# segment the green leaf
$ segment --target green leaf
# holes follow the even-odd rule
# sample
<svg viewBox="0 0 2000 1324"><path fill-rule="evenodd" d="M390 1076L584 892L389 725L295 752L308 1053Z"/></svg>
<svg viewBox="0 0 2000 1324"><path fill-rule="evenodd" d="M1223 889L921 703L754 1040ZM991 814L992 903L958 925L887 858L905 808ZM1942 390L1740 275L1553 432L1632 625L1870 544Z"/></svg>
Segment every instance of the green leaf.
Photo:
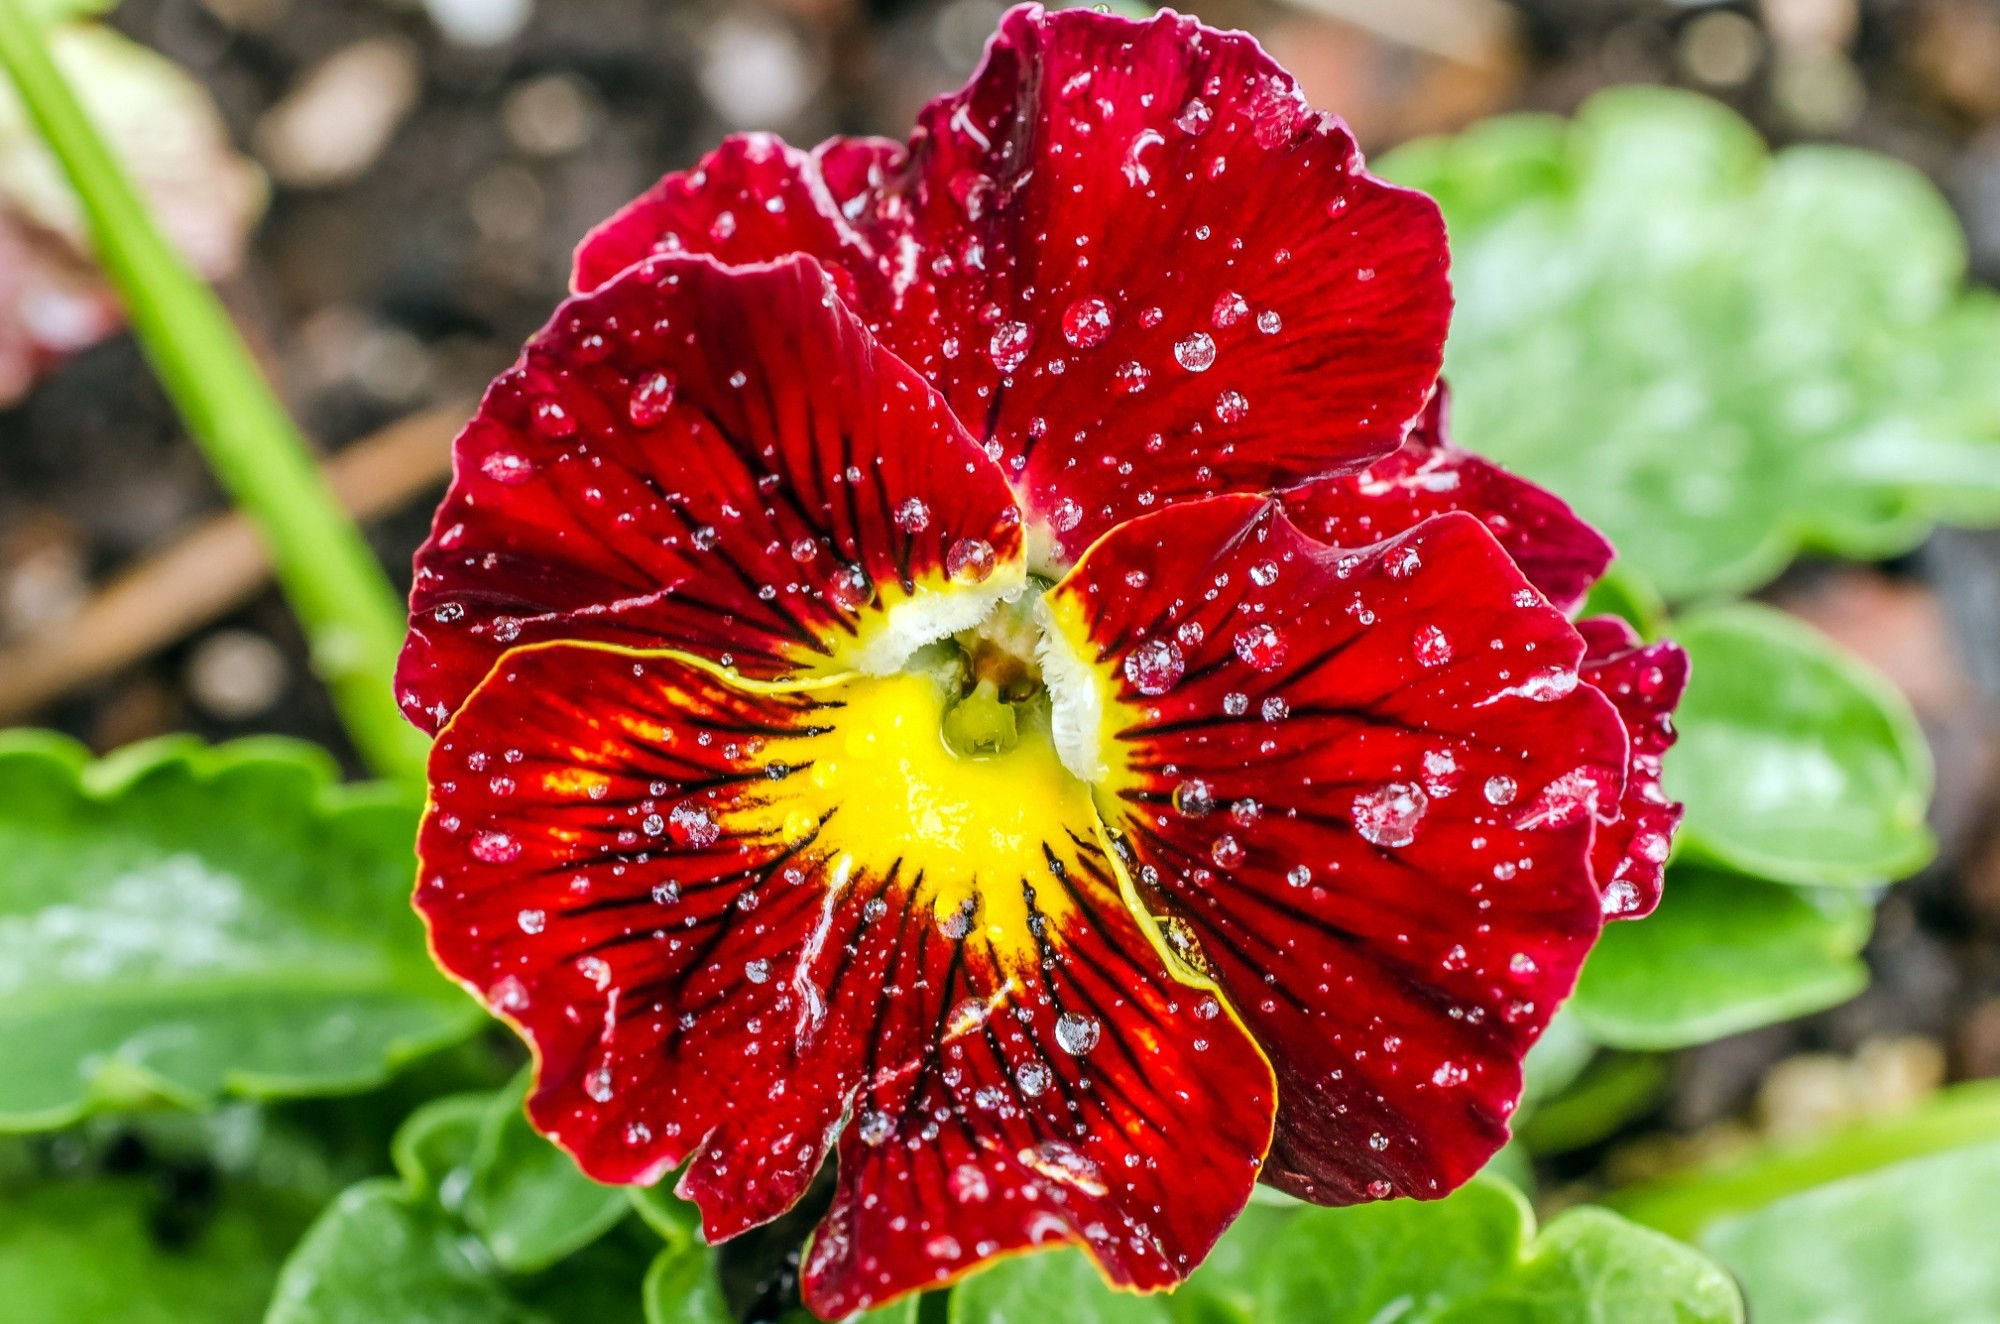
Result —
<svg viewBox="0 0 2000 1324"><path fill-rule="evenodd" d="M1510 1185L1483 1175L1441 1202L1393 1201L1341 1209L1251 1207L1254 1215L1227 1234L1209 1263L1174 1297L1136 1297L1110 1291L1080 1253L1070 1250L1012 1258L964 1281L950 1297L951 1324L1041 1324L1054 1318L1079 1324L1190 1324L1196 1320L1311 1320L1318 1324L1543 1324L1554 1320L1620 1324L1731 1324L1742 1319L1741 1303L1729 1277L1695 1250L1599 1209L1573 1209L1536 1234L1528 1204Z"/></svg>
<svg viewBox="0 0 2000 1324"><path fill-rule="evenodd" d="M259 1319L286 1251L310 1213L291 1201L242 1183L223 1183L205 1208L176 1217L163 1198L161 1186L149 1177L127 1176L0 1183L0 1298L8 1324L252 1324Z"/></svg>
<svg viewBox="0 0 2000 1324"><path fill-rule="evenodd" d="M2000 1143L1910 1161L1783 1199L1749 1215L1717 1223L1703 1236L1703 1244L1736 1274L1760 1324L2000 1324L2000 1200Z"/></svg>
<svg viewBox="0 0 2000 1324"><path fill-rule="evenodd" d="M543 1274L511 1274L461 1216L486 1149L489 1122L497 1105L517 1106L519 1097L507 1089L496 1095L463 1095L437 1100L414 1113L396 1137L393 1152L401 1179L377 1178L350 1187L319 1217L284 1266L265 1324L381 1324L385 1321L421 1320L426 1324L636 1324L642 1313L640 1285L650 1247L642 1237L603 1236Z"/></svg>
<svg viewBox="0 0 2000 1324"><path fill-rule="evenodd" d="M632 1208L625 1188L598 1184L582 1174L573 1159L534 1130L522 1110L531 1074L525 1068L511 1085L492 1097L482 1118L463 1211L467 1223L479 1233L503 1269L522 1273L547 1267L595 1240L621 1220Z"/></svg>
<svg viewBox="0 0 2000 1324"><path fill-rule="evenodd" d="M659 1254L648 1271L643 1287L646 1324L735 1324L734 1316L727 1308L716 1271L715 1254L710 1248L698 1244L667 1248Z"/></svg>
<svg viewBox="0 0 2000 1324"><path fill-rule="evenodd" d="M275 1096L351 1091L382 1081L397 1064L476 1029L479 1010L433 970L408 899L413 877L414 807L382 788L338 788L328 756L307 744L259 739L211 749L180 738L149 744L91 766L79 746L37 732L0 735L0 1056L0 1129L55 1127L96 1108L162 1099L187 1107L207 1106L225 1094Z"/></svg>
<svg viewBox="0 0 2000 1324"><path fill-rule="evenodd" d="M1965 245L1947 204L1916 170L1886 157L1847 148L1801 145L1770 156L1750 126L1710 99L1659 88L1619 88L1594 96L1569 125L1543 116L1504 116L1449 139L1422 140L1375 161L1377 170L1438 197L1451 231L1456 312L1447 358L1458 441L1555 489L1612 538L1624 559L1674 601L1755 587L1807 548L1872 559L1913 547L1936 518L1989 522L2000 511L2000 302L1965 294Z"/></svg>
<svg viewBox="0 0 2000 1324"><path fill-rule="evenodd" d="M673 1183L670 1177L651 1187L632 1187L626 1189L631 1203L644 1222L672 1248L701 1241L701 1221L699 1209L691 1202L682 1199L673 1193Z"/></svg>
<svg viewBox="0 0 2000 1324"><path fill-rule="evenodd" d="M1693 664L1688 690L1675 717L1682 734L1666 763L1665 789L1688 806L1681 842L1690 854L1750 874L1789 883L1862 886L1902 877L1929 861L1935 846L1924 820L1933 780L1928 746L1909 707L1886 681L1803 624L1769 608L1739 603L1686 616L1671 629Z"/></svg>
<svg viewBox="0 0 2000 1324"><path fill-rule="evenodd" d="M1689 1046L1815 1012L1848 1000L1865 988L1869 972L1859 956L1873 925L1868 899L1849 890L1792 888L1694 864L1671 867L1658 911L1641 920L1608 924L1585 966L1569 1008L1585 1031L1607 1046L1660 1050Z"/></svg>

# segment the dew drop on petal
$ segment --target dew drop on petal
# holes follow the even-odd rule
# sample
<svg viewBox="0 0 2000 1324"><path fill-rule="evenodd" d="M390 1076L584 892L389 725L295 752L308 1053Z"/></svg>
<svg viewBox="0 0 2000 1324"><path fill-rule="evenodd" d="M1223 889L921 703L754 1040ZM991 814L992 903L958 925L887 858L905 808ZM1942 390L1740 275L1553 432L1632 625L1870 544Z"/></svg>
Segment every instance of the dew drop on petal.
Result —
<svg viewBox="0 0 2000 1324"><path fill-rule="evenodd" d="M1285 660L1287 648L1283 638L1270 624L1260 622L1238 632L1233 641L1234 652L1244 663L1261 672L1270 672L1282 666Z"/></svg>
<svg viewBox="0 0 2000 1324"><path fill-rule="evenodd" d="M1047 1091L1052 1082L1052 1076L1047 1067L1040 1063L1031 1061L1021 1065L1015 1072L1015 1080L1022 1092L1029 1097L1037 1097Z"/></svg>
<svg viewBox="0 0 2000 1324"><path fill-rule="evenodd" d="M1128 681L1142 694L1156 696L1167 693L1179 682L1186 668L1179 648L1169 640L1149 639L1139 644L1124 658L1123 671Z"/></svg>
<svg viewBox="0 0 2000 1324"><path fill-rule="evenodd" d="M518 859L522 851L521 844L508 833L498 830L482 832L474 836L470 845L471 854L481 862L489 864L506 864Z"/></svg>
<svg viewBox="0 0 2000 1324"><path fill-rule="evenodd" d="M535 466L529 459L511 452L497 451L487 454L480 462L480 471L488 478L495 482L510 486L519 485L533 476Z"/></svg>
<svg viewBox="0 0 2000 1324"><path fill-rule="evenodd" d="M667 819L671 838L676 845L685 850L703 850L714 845L720 836L720 828L705 807L690 803L683 803L673 807Z"/></svg>
<svg viewBox="0 0 2000 1324"><path fill-rule="evenodd" d="M669 417L676 392L676 378L664 371L656 371L641 376L634 385L628 400L628 416L633 425L642 429L657 427Z"/></svg>
<svg viewBox="0 0 2000 1324"><path fill-rule="evenodd" d="M1211 858L1218 867L1225 869L1233 869L1242 864L1245 853L1243 848L1234 836L1226 833L1216 839L1211 848Z"/></svg>
<svg viewBox="0 0 2000 1324"><path fill-rule="evenodd" d="M763 984L769 981L770 975L770 969L769 962L763 959L754 959L746 962L744 969L745 977L753 984Z"/></svg>
<svg viewBox="0 0 2000 1324"><path fill-rule="evenodd" d="M1086 1055L1098 1044L1101 1034L1101 1023L1092 1017L1073 1012L1064 1012L1058 1017L1054 1031L1057 1042L1063 1050L1077 1056Z"/></svg>
<svg viewBox="0 0 2000 1324"><path fill-rule="evenodd" d="M946 556L946 569L951 578L957 583L970 584L982 582L991 576L997 562L996 552L991 544L981 539L960 539L953 543Z"/></svg>
<svg viewBox="0 0 2000 1324"><path fill-rule="evenodd" d="M517 914L516 918L518 926L524 934L533 935L543 932L547 918L545 911L538 909L522 909Z"/></svg>
<svg viewBox="0 0 2000 1324"><path fill-rule="evenodd" d="M1215 806L1213 791L1208 783L1200 779L1190 779L1179 784L1173 792L1172 802L1176 810L1182 815L1189 818L1201 818L1212 812Z"/></svg>
<svg viewBox="0 0 2000 1324"><path fill-rule="evenodd" d="M989 1180L985 1172L974 1163L962 1163L954 1169L948 1180L948 1184L953 1197L962 1202L974 1203L984 1201L990 1197L991 1189Z"/></svg>
<svg viewBox="0 0 2000 1324"><path fill-rule="evenodd" d="M911 497L899 504L894 513L893 518L896 527L904 533L913 535L922 532L929 527L930 513L928 506L919 498Z"/></svg>
<svg viewBox="0 0 2000 1324"><path fill-rule="evenodd" d="M1071 497L1063 497L1056 504L1050 514L1050 525L1059 533L1067 533L1073 531L1081 523L1084 513L1082 506Z"/></svg>
<svg viewBox="0 0 2000 1324"><path fill-rule="evenodd" d="M1414 650L1417 661L1426 668L1439 666L1449 661L1453 654L1452 646L1441 628L1435 625L1427 625L1418 630L1415 637Z"/></svg>
<svg viewBox="0 0 2000 1324"><path fill-rule="evenodd" d="M1367 1185L1367 1192L1374 1199L1387 1199L1393 1193L1393 1188L1390 1182L1384 1179L1373 1179Z"/></svg>
<svg viewBox="0 0 2000 1324"><path fill-rule="evenodd" d="M1243 296L1235 291L1224 291L1217 299L1212 310L1212 323L1219 329L1225 329L1234 325L1248 314L1248 305Z"/></svg>
<svg viewBox="0 0 2000 1324"><path fill-rule="evenodd" d="M571 436L577 431L577 419L560 402L550 399L537 400L530 410L530 422L534 431L545 438L557 440Z"/></svg>
<svg viewBox="0 0 2000 1324"><path fill-rule="evenodd" d="M1371 1134L1367 1142L1370 1149L1376 1152L1384 1152L1388 1147L1388 1139L1379 1132Z"/></svg>
<svg viewBox="0 0 2000 1324"><path fill-rule="evenodd" d="M1062 321L1062 329L1065 340L1073 347L1081 349L1094 347L1100 344L1109 336L1113 322L1111 307L1104 299L1092 296L1076 300L1065 310Z"/></svg>
<svg viewBox="0 0 2000 1324"><path fill-rule="evenodd" d="M861 566L849 564L836 568L830 576L825 592L827 599L839 607L854 610L867 605L874 597L874 587L865 570Z"/></svg>
<svg viewBox="0 0 2000 1324"><path fill-rule="evenodd" d="M1216 360L1216 348L1213 340L1206 332L1196 331L1176 343L1173 350L1176 361L1185 369L1191 372L1202 372L1210 368Z"/></svg>
<svg viewBox="0 0 2000 1324"><path fill-rule="evenodd" d="M1177 129L1191 136L1198 136L1209 127L1213 119L1213 111L1202 99L1197 97L1189 99L1175 116L1173 122Z"/></svg>
<svg viewBox="0 0 2000 1324"><path fill-rule="evenodd" d="M1513 802L1518 793L1518 786L1513 778L1503 775L1496 775L1489 778L1484 785L1484 795L1488 802L1496 806L1504 806Z"/></svg>
<svg viewBox="0 0 2000 1324"><path fill-rule="evenodd" d="M612 1076L608 1067L599 1067L586 1075L583 1082L586 1094L596 1102L605 1103L611 1100L615 1092Z"/></svg>
<svg viewBox="0 0 2000 1324"><path fill-rule="evenodd" d="M1428 797L1420 787L1409 783L1391 782L1373 791L1357 795L1352 804L1353 823L1360 835L1372 844L1387 848L1400 848L1414 841L1417 827L1429 806Z"/></svg>
<svg viewBox="0 0 2000 1324"><path fill-rule="evenodd" d="M1258 314L1256 321L1259 331L1267 335L1274 335L1282 329L1282 316L1274 310L1266 309Z"/></svg>
<svg viewBox="0 0 2000 1324"><path fill-rule="evenodd" d="M1214 408L1215 417L1221 422L1231 424L1240 422L1249 415L1249 402L1244 394L1235 390L1226 390L1218 395Z"/></svg>
<svg viewBox="0 0 2000 1324"><path fill-rule="evenodd" d="M1004 374L1011 373L1020 367L1028 357L1033 339L1033 330L1026 322L1008 321L997 325L989 341L988 353L996 369Z"/></svg>
<svg viewBox="0 0 2000 1324"><path fill-rule="evenodd" d="M1302 864L1295 866L1288 871L1286 876L1288 884L1295 888L1303 888L1309 885L1312 879L1312 870L1307 866Z"/></svg>

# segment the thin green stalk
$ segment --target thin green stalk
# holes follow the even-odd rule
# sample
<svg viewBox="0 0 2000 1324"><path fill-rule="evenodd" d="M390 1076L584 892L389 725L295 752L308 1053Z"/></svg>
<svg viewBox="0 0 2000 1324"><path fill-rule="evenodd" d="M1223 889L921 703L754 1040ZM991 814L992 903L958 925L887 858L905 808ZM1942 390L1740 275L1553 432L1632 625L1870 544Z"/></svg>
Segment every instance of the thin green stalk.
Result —
<svg viewBox="0 0 2000 1324"><path fill-rule="evenodd" d="M314 668L330 690L344 723L363 756L384 776L420 777L427 743L398 713L392 689L394 663L404 629L403 609L382 569L326 484L297 428L271 389L216 297L163 238L128 178L88 119L52 59L41 28L18 0L0 0L0 59L44 141L62 165L88 216L100 262L123 298L139 341L197 444L230 496L253 519L271 553L277 577L310 642Z"/></svg>
<svg viewBox="0 0 2000 1324"><path fill-rule="evenodd" d="M1632 1220L1689 1241L1716 1219L1758 1209L1776 1200L1823 1184L1907 1160L2000 1138L2000 1081L1984 1081L1948 1088L1909 1113L1854 1125L1831 1135L1786 1146L1769 1147L1727 1164L1670 1175L1613 1193L1601 1202Z"/></svg>

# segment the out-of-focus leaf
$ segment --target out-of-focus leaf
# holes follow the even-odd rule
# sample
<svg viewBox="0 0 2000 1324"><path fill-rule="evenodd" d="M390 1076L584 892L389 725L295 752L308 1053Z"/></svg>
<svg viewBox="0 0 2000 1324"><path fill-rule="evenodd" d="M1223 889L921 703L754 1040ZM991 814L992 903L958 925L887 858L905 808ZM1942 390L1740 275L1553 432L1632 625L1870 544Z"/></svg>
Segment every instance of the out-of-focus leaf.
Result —
<svg viewBox="0 0 2000 1324"><path fill-rule="evenodd" d="M1703 1236L1702 1243L1736 1274L1760 1324L2000 1324L2000 1199L2000 1143L1909 1161L1781 1199L1756 1212L1714 1224Z"/></svg>
<svg viewBox="0 0 2000 1324"><path fill-rule="evenodd" d="M714 1251L705 1246L694 1244L668 1248L658 1255L648 1272L643 1286L646 1324L735 1324L733 1314L728 1310L716 1272Z"/></svg>
<svg viewBox="0 0 2000 1324"><path fill-rule="evenodd" d="M1421 140L1375 161L1377 170L1439 197L1451 234L1457 307L1447 357L1458 440L1556 490L1612 538L1622 556L1674 601L1756 586L1806 547L1873 558L1912 547L1935 518L1990 522L2000 513L2000 301L1964 294L1965 244L1946 203L1916 170L1884 156L1843 148L1801 145L1770 156L1750 126L1714 101L1660 88L1620 88L1593 97L1570 124L1535 115L1496 118L1453 138Z"/></svg>
<svg viewBox="0 0 2000 1324"><path fill-rule="evenodd" d="M497 1096L456 1096L436 1101L415 1113L396 1138L394 1149L400 1179L373 1179L349 1188L320 1216L284 1265L265 1324L382 1324L386 1321L422 1321L428 1324L635 1324L642 1318L641 1284L649 1247L638 1237L605 1237L540 1275L509 1274L461 1216L484 1148L483 1139Z"/></svg>
<svg viewBox="0 0 2000 1324"><path fill-rule="evenodd" d="M632 1208L626 1188L602 1185L585 1177L571 1158L534 1130L522 1110L530 1075L525 1069L509 1087L493 1095L482 1119L463 1210L467 1223L480 1235L502 1267L514 1273L543 1269L595 1240L623 1218Z"/></svg>
<svg viewBox="0 0 2000 1324"><path fill-rule="evenodd" d="M1585 966L1569 1008L1585 1031L1602 1043L1621 1048L1663 1050L1689 1046L1818 1011L1848 1000L1865 988L1869 972L1859 956L1873 925L1868 899L1850 890L1791 888L1691 863L1670 868L1660 908L1645 919L1608 925Z"/></svg>
<svg viewBox="0 0 2000 1324"><path fill-rule="evenodd" d="M157 1182L140 1175L0 1183L0 1318L19 1324L256 1324L285 1254L311 1211L293 1201L241 1183L223 1183L205 1199L178 1211Z"/></svg>
<svg viewBox="0 0 2000 1324"><path fill-rule="evenodd" d="M1319 1324L1365 1324L1393 1318L1399 1324L1543 1324L1553 1320L1616 1321L1620 1324L1731 1324L1742 1319L1741 1301L1727 1274L1693 1249L1599 1209L1570 1210L1536 1235L1527 1202L1506 1183L1483 1175L1441 1202L1392 1201L1342 1209L1278 1208L1223 1239L1230 1255L1206 1267L1175 1297L1133 1297L1108 1290L1079 1253L1069 1250L1005 1260L958 1286L950 1300L952 1324L1041 1324L1053 1318L1084 1324L1189 1324L1196 1319L1311 1320Z"/></svg>
<svg viewBox="0 0 2000 1324"><path fill-rule="evenodd" d="M1665 790L1688 806L1680 841L1690 854L1757 876L1797 884L1863 886L1903 877L1928 861L1935 847L1924 821L1933 778L1929 750L1908 704L1882 678L1793 618L1760 606L1738 604L1682 617L1670 631L1691 657L1690 683L1675 718L1682 735L1666 761Z"/></svg>
<svg viewBox="0 0 2000 1324"><path fill-rule="evenodd" d="M219 278L234 272L266 197L262 173L233 150L225 124L202 85L165 58L103 25L59 25L49 35L53 56L143 193L165 231L204 277ZM116 301L94 270L78 205L59 169L38 139L8 81L0 78L0 408L22 395L37 373L65 355L111 334L123 321ZM47 22L68 19L110 6L97 0L27 0Z"/></svg>
<svg viewBox="0 0 2000 1324"><path fill-rule="evenodd" d="M210 749L184 739L158 742L91 765L80 748L51 736L18 732L0 738L0 1062L0 1128L55 1127L98 1107L158 1098L186 1106L208 1105L226 1093L268 1097L349 1091L380 1081L400 1061L469 1033L480 1023L477 1007L433 970L409 904L415 808L380 788L338 788L330 761L312 746L264 739Z"/></svg>
<svg viewBox="0 0 2000 1324"><path fill-rule="evenodd" d="M673 1193L673 1180L669 1178L654 1186L627 1188L631 1203L646 1224L650 1227L672 1248L698 1242L701 1238L701 1222L699 1210L692 1202L684 1200Z"/></svg>

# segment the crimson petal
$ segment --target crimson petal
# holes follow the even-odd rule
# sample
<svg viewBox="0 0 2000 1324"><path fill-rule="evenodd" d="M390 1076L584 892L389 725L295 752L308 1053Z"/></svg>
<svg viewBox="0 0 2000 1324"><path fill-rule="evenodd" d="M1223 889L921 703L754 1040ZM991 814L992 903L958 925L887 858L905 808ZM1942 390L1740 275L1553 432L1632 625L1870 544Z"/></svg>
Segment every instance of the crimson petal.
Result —
<svg viewBox="0 0 2000 1324"><path fill-rule="evenodd" d="M467 701L434 747L418 902L440 963L528 1037L538 1059L530 1116L599 1181L648 1182L688 1160L679 1190L701 1206L708 1237L719 1240L782 1213L802 1195L838 1136L839 1172L833 1208L813 1243L804 1276L807 1303L829 1319L958 1276L999 1253L1055 1240L1084 1244L1113 1281L1153 1289L1184 1278L1246 1201L1271 1134L1276 1088L1259 1051L1211 993L1170 978L1094 836L1087 789L1064 774L1045 742L987 762L937 752L941 701L930 678L910 675L757 686L672 654L561 642L511 651ZM922 804L934 825L893 810Z"/></svg>
<svg viewBox="0 0 2000 1324"><path fill-rule="evenodd" d="M1322 541L1343 546L1363 546L1402 532L1435 515L1459 509L1480 517L1532 584L1560 610L1574 612L1615 555L1609 542L1552 493L1452 444L1447 433L1448 393L1441 383L1401 449L1357 474L1318 481L1283 494L1286 511L1295 523Z"/></svg>
<svg viewBox="0 0 2000 1324"><path fill-rule="evenodd" d="M1625 723L1630 741L1630 758L1618 822L1601 826L1592 853L1606 919L1642 918L1657 908L1672 838L1681 820L1684 806L1667 798L1662 785L1662 760L1676 738L1671 718L1688 679L1688 655L1672 640L1645 644L1626 622L1614 616L1584 619L1578 626L1588 648L1579 675L1609 698Z"/></svg>
<svg viewBox="0 0 2000 1324"><path fill-rule="evenodd" d="M672 176L601 228L579 252L577 283L585 288L660 245L742 256L776 256L793 243L847 269L847 293L883 341L933 381L1003 463L1053 537L1050 559L1071 559L1109 526L1154 504L1220 490L1269 489L1351 469L1394 450L1437 376L1450 306L1443 224L1432 201L1369 176L1346 126L1307 107L1294 82L1245 34L1217 32L1169 11L1143 23L1079 9L1050 13L1028 5L1009 11L969 87L926 108L905 159L879 143L832 143L810 155L763 146L759 164L730 147L688 176ZM781 208L781 223L745 220L760 200Z"/></svg>
<svg viewBox="0 0 2000 1324"><path fill-rule="evenodd" d="M570 300L493 387L455 445L455 479L416 558L410 633L398 672L399 699L414 722L435 731L508 646L564 638L687 648L753 675L773 676L850 659L882 627L881 612L947 584L979 579L989 596L1020 580L1020 513L1000 472L957 425L935 392L875 342L830 291L824 270L804 257L760 267L725 268L706 257L650 258L591 294Z"/></svg>
<svg viewBox="0 0 2000 1324"><path fill-rule="evenodd" d="M1627 738L1608 700L1576 677L1584 641L1529 585L1483 525L1466 513L1443 514L1360 552L1318 545L1263 499L1236 497L1180 506L1115 529L1051 592L1053 620L1103 681L1103 758L1121 810L1112 818L1142 889L1194 962L1209 969L1279 1073L1280 1124L1265 1179L1314 1202L1339 1203L1399 1194L1434 1198L1467 1180L1501 1144L1521 1085L1520 1060L1572 983L1602 923L1589 860L1594 817L1610 815L1620 793Z"/></svg>

